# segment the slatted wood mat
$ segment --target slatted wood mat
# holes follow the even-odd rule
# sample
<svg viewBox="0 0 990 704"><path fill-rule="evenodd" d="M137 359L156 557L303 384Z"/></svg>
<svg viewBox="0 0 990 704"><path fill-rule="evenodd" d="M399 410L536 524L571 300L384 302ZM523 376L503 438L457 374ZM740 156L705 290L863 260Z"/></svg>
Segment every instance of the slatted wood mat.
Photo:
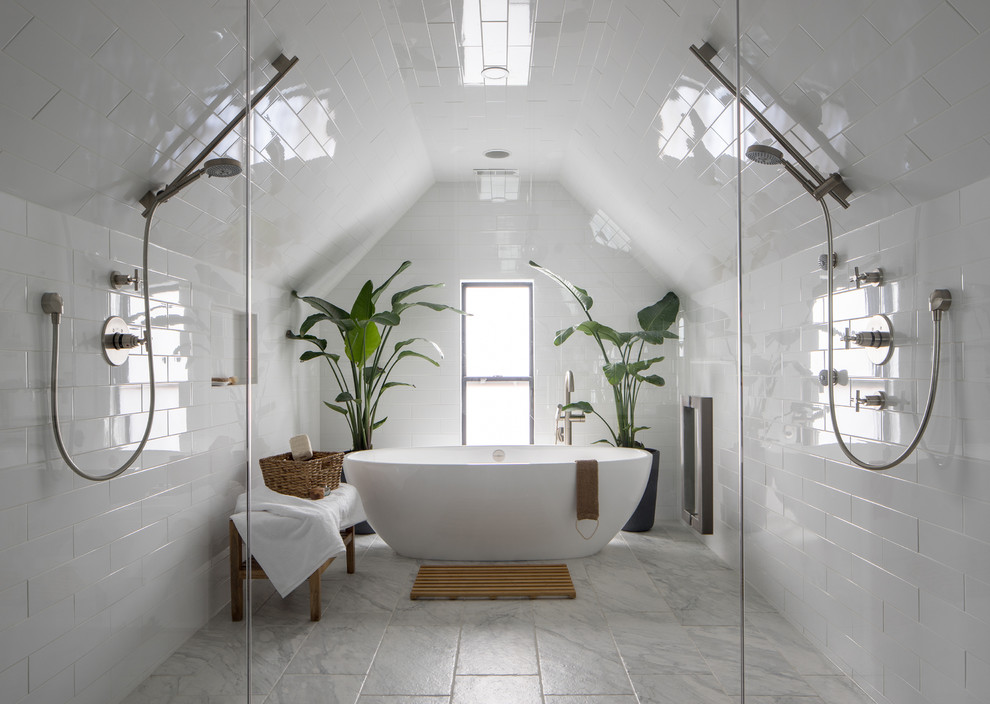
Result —
<svg viewBox="0 0 990 704"><path fill-rule="evenodd" d="M576 592L566 564L482 564L478 565L425 565L420 568L410 594L412 600L427 598L456 599L461 598L484 598L495 599L500 597L535 598L545 597L576 598Z"/></svg>

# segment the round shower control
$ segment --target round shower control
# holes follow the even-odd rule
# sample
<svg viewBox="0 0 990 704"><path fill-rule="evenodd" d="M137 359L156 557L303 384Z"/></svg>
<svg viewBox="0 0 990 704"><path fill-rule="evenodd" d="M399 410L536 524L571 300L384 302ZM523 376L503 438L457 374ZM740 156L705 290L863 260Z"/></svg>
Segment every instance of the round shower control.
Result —
<svg viewBox="0 0 990 704"><path fill-rule="evenodd" d="M103 356L110 365L119 366L125 363L131 349L144 342L131 333L128 324L121 318L113 315L105 321L102 332L103 348Z"/></svg>

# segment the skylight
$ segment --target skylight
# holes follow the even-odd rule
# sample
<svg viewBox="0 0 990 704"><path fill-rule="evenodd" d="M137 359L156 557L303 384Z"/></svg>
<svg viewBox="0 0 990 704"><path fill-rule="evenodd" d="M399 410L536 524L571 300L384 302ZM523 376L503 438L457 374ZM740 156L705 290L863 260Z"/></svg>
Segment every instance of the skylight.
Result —
<svg viewBox="0 0 990 704"><path fill-rule="evenodd" d="M529 81L532 46L532 15L531 0L464 0L460 26L461 60L463 85L527 85ZM497 67L505 68L508 72L507 76L499 78L488 77L496 71L481 72Z"/></svg>

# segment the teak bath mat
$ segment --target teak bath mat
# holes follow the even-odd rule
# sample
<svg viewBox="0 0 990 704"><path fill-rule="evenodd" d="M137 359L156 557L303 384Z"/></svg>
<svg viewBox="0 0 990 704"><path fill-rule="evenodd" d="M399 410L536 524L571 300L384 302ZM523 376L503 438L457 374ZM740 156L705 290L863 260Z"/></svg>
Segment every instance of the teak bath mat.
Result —
<svg viewBox="0 0 990 704"><path fill-rule="evenodd" d="M535 598L545 597L576 598L576 592L566 564L482 564L478 565L421 565L410 594L410 599L433 598L447 599L470 598L484 598L495 599L500 597Z"/></svg>

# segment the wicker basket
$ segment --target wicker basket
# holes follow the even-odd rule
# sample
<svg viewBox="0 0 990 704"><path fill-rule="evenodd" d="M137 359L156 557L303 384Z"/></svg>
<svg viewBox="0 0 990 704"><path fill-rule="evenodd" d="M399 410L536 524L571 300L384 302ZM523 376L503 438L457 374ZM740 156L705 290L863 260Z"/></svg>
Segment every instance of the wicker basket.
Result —
<svg viewBox="0 0 990 704"><path fill-rule="evenodd" d="M265 485L276 492L308 499L311 488L318 487L325 488L327 492L337 489L340 483L344 452L315 452L312 459L303 461L293 460L290 453L259 459Z"/></svg>

